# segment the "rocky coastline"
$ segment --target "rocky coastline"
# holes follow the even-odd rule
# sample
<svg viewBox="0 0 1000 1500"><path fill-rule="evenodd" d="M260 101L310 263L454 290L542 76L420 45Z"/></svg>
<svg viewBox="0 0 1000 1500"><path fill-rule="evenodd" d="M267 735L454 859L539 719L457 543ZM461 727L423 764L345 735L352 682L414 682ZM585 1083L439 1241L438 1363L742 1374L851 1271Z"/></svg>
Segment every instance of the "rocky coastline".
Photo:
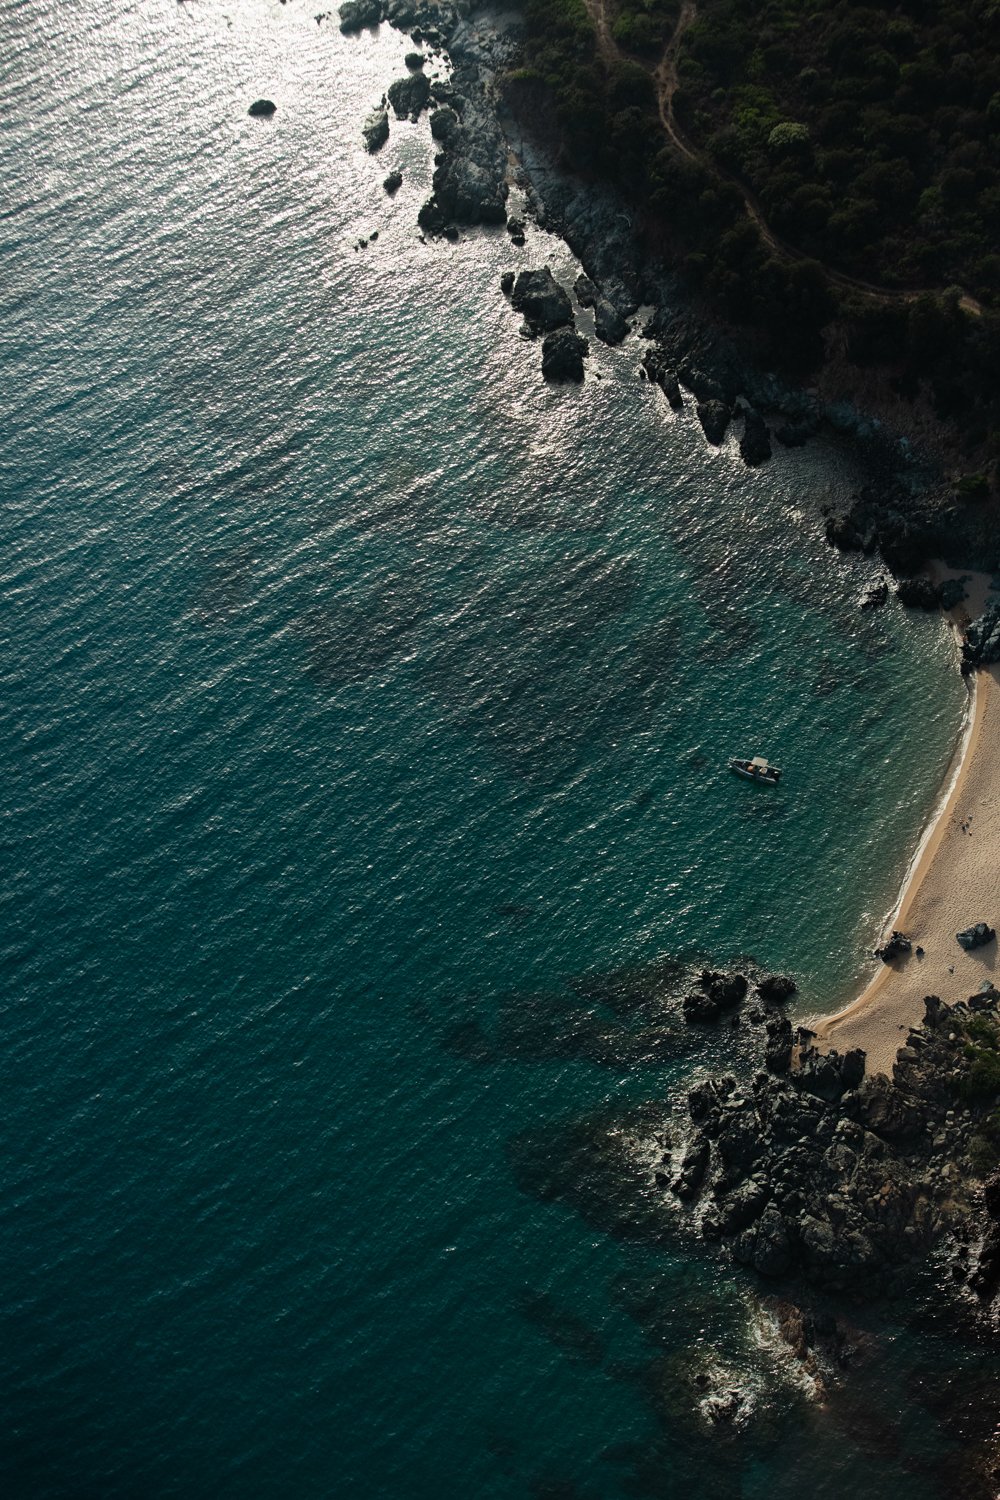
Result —
<svg viewBox="0 0 1000 1500"><path fill-rule="evenodd" d="M388 137L391 113L414 120L426 110L437 149L431 195L418 214L421 230L434 237L456 238L464 227L506 225L514 243L523 243L522 210L507 219L512 188L538 226L560 236L584 265L575 289L578 304L594 311L597 338L617 344L633 326L646 341L646 354L636 375L656 381L672 408L693 399L708 442L719 445L733 425L743 461L752 467L768 462L777 450L801 446L824 430L861 445L872 478L844 510L827 518L827 538L840 549L879 554L898 580L912 580L932 557L959 568L1000 569L1000 528L987 490L972 483L954 483L939 471L926 451L919 458L905 434L894 433L848 399L825 400L818 388L803 389L758 366L752 352L686 297L674 272L647 254L620 199L601 184L580 182L562 171L517 117L515 92L505 82L521 41L517 20L475 8L466 0L349 0L340 10L341 30L350 33L385 21L410 35L428 54L447 58L451 74L446 82L425 77L423 52L408 55L408 74L396 80L362 126L367 149L376 153ZM560 334L544 358L546 378L582 380L585 368L584 340Z"/></svg>
<svg viewBox="0 0 1000 1500"><path fill-rule="evenodd" d="M908 1033L889 1078L867 1076L864 1052L820 1052L783 1012L795 982L775 975L752 987L745 976L704 972L683 1004L687 1027L717 1029L729 1021L756 1038L756 1057L736 1070L693 1077L666 1107L642 1119L656 1145L640 1185L642 1222L655 1224L658 1243L684 1239L780 1295L801 1333L816 1295L852 1301L890 1300L907 1320L962 1329L969 1339L995 1341L1000 1313L1000 993L991 990L953 1006L928 995L923 1024ZM367 149L377 152L391 128L389 112L412 119L427 111L437 147L431 196L420 210L419 225L426 235L454 239L465 226L505 226L514 243L524 243L524 221L508 214L512 187L539 226L561 235L584 266L573 291L578 305L594 312L596 337L615 344L640 325L646 348L636 375L658 386L671 410L694 404L707 442L718 445L735 429L742 461L755 467L829 429L865 446L871 478L845 509L825 517L826 539L841 550L879 556L896 579L899 603L913 608L950 608L956 603L956 586L930 584L921 571L935 557L961 569L1000 570L1000 527L984 493L955 485L916 460L909 445L845 401L830 402L759 369L726 332L682 305L675 275L646 258L620 201L610 191L565 177L521 129L500 82L518 38L502 25L471 27L463 0L364 0L341 7L342 31L387 21L451 60L449 82L430 81L417 64L388 90L363 127ZM498 291L524 319L524 337L542 340L542 373L547 380L584 380L588 343L576 332L574 303L547 268L506 274ZM999 602L967 633L962 670L1000 659ZM983 1435L970 1494L986 1494L998 1455ZM890 597L883 579L860 603L876 609ZM802 1364L814 1361L816 1342L803 1334L796 1342Z"/></svg>

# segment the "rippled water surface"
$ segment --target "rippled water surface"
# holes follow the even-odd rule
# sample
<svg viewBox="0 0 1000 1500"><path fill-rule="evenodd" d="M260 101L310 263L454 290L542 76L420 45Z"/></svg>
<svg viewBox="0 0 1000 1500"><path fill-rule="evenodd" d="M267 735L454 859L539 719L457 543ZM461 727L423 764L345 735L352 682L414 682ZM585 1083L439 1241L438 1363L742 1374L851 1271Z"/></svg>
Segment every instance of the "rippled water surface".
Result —
<svg viewBox="0 0 1000 1500"><path fill-rule="evenodd" d="M807 1011L848 993L939 783L960 719L963 691L940 622L856 609L865 571L822 544L820 507L858 481L850 453L814 445L752 474L636 379L639 344L595 349L582 389L548 389L497 283L501 269L551 261L561 276L577 270L558 240L533 232L520 252L500 232L423 245L415 221L433 170L427 124L397 124L377 158L364 153L358 129L412 45L389 28L348 41L301 0L1 1L0 52L4 85L0 613L4 1120L0 1471L19 1495L489 1496L800 1493L797 1454L785 1444L733 1452L721 1469L671 1405L655 1359L730 1334L710 1272L650 1246L626 1245L520 1190L516 1144L526 1131L666 1093L683 1063L655 1044L581 1041L578 975L600 976L669 956L722 963L743 954L798 975ZM724 773L726 756L758 751L787 767L777 796ZM634 1313L640 1284L670 1316L657 1335ZM279 103L271 123L246 116L258 94ZM872 1485L901 1472L880 1448ZM398 165L406 181L390 201L381 180Z"/></svg>

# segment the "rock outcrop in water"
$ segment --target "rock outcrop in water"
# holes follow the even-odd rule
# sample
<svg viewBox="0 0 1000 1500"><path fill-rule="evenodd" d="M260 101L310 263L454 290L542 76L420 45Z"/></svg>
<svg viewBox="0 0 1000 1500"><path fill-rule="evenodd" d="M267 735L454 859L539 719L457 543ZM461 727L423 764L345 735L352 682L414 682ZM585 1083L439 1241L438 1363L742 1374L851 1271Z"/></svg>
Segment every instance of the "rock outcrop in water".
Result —
<svg viewBox="0 0 1000 1500"><path fill-rule="evenodd" d="M985 1156L994 1158L992 1111L1000 1086L1000 1027L995 996L951 1007L929 996L924 1024L910 1033L897 1058L892 1078L866 1078L864 1053L803 1051L797 1069L788 1071L792 1026L782 1018L768 1022L764 1069L742 1084L731 1074L706 1078L689 1089L682 1109L691 1123L672 1159L676 1164L666 1193L684 1204L691 1230L764 1278L799 1278L824 1290L863 1297L910 1294L935 1254L947 1260L935 1292L973 1312L994 1299L1000 1284L1000 1176L983 1190L976 1180Z"/></svg>
<svg viewBox="0 0 1000 1500"><path fill-rule="evenodd" d="M367 150L371 155L378 151L389 138L389 116L384 104L377 107L368 116L362 128L362 135Z"/></svg>
<svg viewBox="0 0 1000 1500"><path fill-rule="evenodd" d="M273 101L261 98L254 101L250 106L248 110L248 115L257 118L271 118L277 112L277 106Z"/></svg>
<svg viewBox="0 0 1000 1500"><path fill-rule="evenodd" d="M523 271L516 277L510 295L512 307L522 314L528 327L533 334L548 333L573 322L573 310L569 296L556 280L550 268L546 266L540 269Z"/></svg>
<svg viewBox="0 0 1000 1500"><path fill-rule="evenodd" d="M542 374L545 379L554 382L582 382L584 378L583 360L590 350L587 340L571 328L563 327L547 335L542 344Z"/></svg>

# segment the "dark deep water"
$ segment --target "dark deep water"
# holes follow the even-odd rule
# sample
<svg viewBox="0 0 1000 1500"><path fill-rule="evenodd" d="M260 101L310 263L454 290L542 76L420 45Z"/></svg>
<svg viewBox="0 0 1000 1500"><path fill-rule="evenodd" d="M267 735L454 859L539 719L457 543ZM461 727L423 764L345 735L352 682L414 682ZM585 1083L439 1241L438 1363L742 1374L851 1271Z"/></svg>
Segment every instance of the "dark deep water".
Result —
<svg viewBox="0 0 1000 1500"><path fill-rule="evenodd" d="M848 991L942 777L963 706L950 643L936 621L856 610L863 574L822 544L818 507L856 478L850 454L818 445L752 474L636 381L637 343L595 352L582 390L547 390L496 284L506 266L573 262L559 242L536 233L519 253L498 233L424 247L414 225L432 170L427 124L399 125L373 161L358 130L410 46L388 27L349 42L300 2L1 0L4 276L0 341L7 418L0 430L3 1119L0 1484L12 1496L626 1496L937 1495L949 1451L912 1371L942 1356L913 1337L884 1339L837 1410L811 1406L743 1287L681 1245L606 1230L587 1206L599 1183L544 1202L536 1184L600 1120L663 1097L696 1061L668 998L637 1008L617 984L573 985L667 957L722 962L741 954L798 974L807 1011ZM722 1439L693 1412L684 1373L695 1358L720 1360L757 1393L750 1428ZM721 772L728 754L761 750L787 764L783 796L766 800ZM260 93L280 102L270 125L245 115ZM622 1125L625 1154L643 1160L643 1130ZM407 181L391 202L380 182L398 164Z"/></svg>

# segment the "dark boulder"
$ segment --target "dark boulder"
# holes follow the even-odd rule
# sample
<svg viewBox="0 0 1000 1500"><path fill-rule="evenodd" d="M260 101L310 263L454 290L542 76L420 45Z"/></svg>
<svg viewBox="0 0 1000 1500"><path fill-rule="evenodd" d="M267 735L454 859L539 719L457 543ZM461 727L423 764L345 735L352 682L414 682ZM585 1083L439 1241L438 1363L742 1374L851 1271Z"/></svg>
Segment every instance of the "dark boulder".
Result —
<svg viewBox="0 0 1000 1500"><path fill-rule="evenodd" d="M924 998L925 1013L924 1018L924 1026L935 1030L946 1020L950 1013L951 1008L936 995L929 995Z"/></svg>
<svg viewBox="0 0 1000 1500"><path fill-rule="evenodd" d="M770 1189L761 1178L754 1177L745 1181L724 1199L719 1211L719 1228L722 1235L728 1236L742 1231L761 1215L771 1197Z"/></svg>
<svg viewBox="0 0 1000 1500"><path fill-rule="evenodd" d="M964 950L970 951L986 945L995 940L996 936L996 931L983 920L956 934L957 941Z"/></svg>
<svg viewBox="0 0 1000 1500"><path fill-rule="evenodd" d="M391 173L384 179L383 186L385 192L391 196L395 194L401 186L403 181L403 176L401 172L397 171Z"/></svg>
<svg viewBox="0 0 1000 1500"><path fill-rule="evenodd" d="M507 271L501 274L500 281L501 289L504 295L510 297L515 283L515 273L512 271Z"/></svg>
<svg viewBox="0 0 1000 1500"><path fill-rule="evenodd" d="M770 431L761 415L753 408L745 408L744 413L744 427L740 442L740 453L747 466L755 467L769 460L773 455L770 440Z"/></svg>
<svg viewBox="0 0 1000 1500"><path fill-rule="evenodd" d="M640 365L650 382L658 385L674 410L683 409L684 401L677 376L673 369L661 363L657 356L648 352Z"/></svg>
<svg viewBox="0 0 1000 1500"><path fill-rule="evenodd" d="M415 70L423 68L425 61L424 55L415 51L411 51L405 55L404 62L407 67Z"/></svg>
<svg viewBox="0 0 1000 1500"><path fill-rule="evenodd" d="M251 105L248 110L248 115L257 118L270 118L276 113L277 107L275 103L267 99L257 99Z"/></svg>
<svg viewBox="0 0 1000 1500"><path fill-rule="evenodd" d="M890 1141L901 1141L917 1137L924 1129L924 1117L914 1102L906 1098L881 1075L877 1075L864 1083L856 1092L858 1120L877 1136Z"/></svg>
<svg viewBox="0 0 1000 1500"><path fill-rule="evenodd" d="M628 325L625 319L606 298L600 297L594 307L596 336L608 346L616 346L624 340L628 331Z"/></svg>
<svg viewBox="0 0 1000 1500"><path fill-rule="evenodd" d="M673 1184L673 1191L681 1200L689 1201L696 1198L702 1187L710 1159L710 1142L703 1136L699 1136L688 1146L681 1163L678 1175Z"/></svg>
<svg viewBox="0 0 1000 1500"><path fill-rule="evenodd" d="M911 578L904 578L899 581L896 592L900 603L909 608L918 608L926 610L933 610L939 607L940 599L938 587L927 577L919 576Z"/></svg>
<svg viewBox="0 0 1000 1500"><path fill-rule="evenodd" d="M866 1068L866 1054L864 1050L858 1048L854 1048L845 1053L841 1061L840 1070L843 1083L845 1090L857 1089L864 1079Z"/></svg>
<svg viewBox="0 0 1000 1500"><path fill-rule="evenodd" d="M983 612L968 628L962 648L963 667L969 668L992 663L1000 660L1000 600L992 600Z"/></svg>
<svg viewBox="0 0 1000 1500"><path fill-rule="evenodd" d="M951 610L967 598L967 592L964 581L960 579L947 579L938 584L938 597L941 608L945 610Z"/></svg>
<svg viewBox="0 0 1000 1500"><path fill-rule="evenodd" d="M771 975L763 979L756 987L757 994L767 1003L774 1005L782 1004L797 992L797 985L791 976Z"/></svg>
<svg viewBox="0 0 1000 1500"><path fill-rule="evenodd" d="M840 1098L845 1088L841 1074L840 1061L836 1054L820 1054L813 1049L801 1058L800 1065L795 1080L800 1090L827 1102L833 1102Z"/></svg>
<svg viewBox="0 0 1000 1500"><path fill-rule="evenodd" d="M888 581L884 576L880 576L863 590L859 598L859 608L864 611L880 607L886 603L888 598Z"/></svg>
<svg viewBox="0 0 1000 1500"><path fill-rule="evenodd" d="M703 993L691 993L684 997L682 1004L683 1011L686 1021L700 1023L713 1023L719 1020L721 1013L721 1006L711 997Z"/></svg>
<svg viewBox="0 0 1000 1500"><path fill-rule="evenodd" d="M724 402L716 399L699 400L697 407L697 414L708 442L718 447L723 441L731 419L730 407Z"/></svg>
<svg viewBox="0 0 1000 1500"><path fill-rule="evenodd" d="M912 946L908 936L894 929L887 942L874 951L874 956L880 958L886 965L897 958L909 954Z"/></svg>
<svg viewBox="0 0 1000 1500"><path fill-rule="evenodd" d="M867 543L866 535L850 513L828 515L825 524L826 540L842 551L858 551L865 550Z"/></svg>
<svg viewBox="0 0 1000 1500"><path fill-rule="evenodd" d="M382 19L382 7L381 0L346 0L339 10L340 30L344 35L358 32L365 28L377 26Z"/></svg>
<svg viewBox="0 0 1000 1500"><path fill-rule="evenodd" d="M388 89L388 98L399 120L408 118L412 121L416 121L428 102L430 95L429 81L423 73L414 73L395 80Z"/></svg>
<svg viewBox="0 0 1000 1500"><path fill-rule="evenodd" d="M368 153L374 153L380 149L389 138L389 121L388 114L385 108L381 106L371 112L362 128L362 134Z"/></svg>
<svg viewBox="0 0 1000 1500"><path fill-rule="evenodd" d="M768 1206L756 1225L741 1232L733 1242L732 1251L734 1257L739 1263L752 1266L759 1274L771 1277L781 1276L791 1269L793 1262L793 1247L789 1229L776 1207Z"/></svg>
<svg viewBox="0 0 1000 1500"><path fill-rule="evenodd" d="M776 428L775 435L777 441L787 448L798 448L806 445L810 435L810 431L806 426L796 423L786 423Z"/></svg>
<svg viewBox="0 0 1000 1500"><path fill-rule="evenodd" d="M443 142L449 141L460 128L460 124L458 116L452 108L446 106L434 110L430 117L430 128L433 139Z"/></svg>
<svg viewBox="0 0 1000 1500"><path fill-rule="evenodd" d="M524 316L526 322L533 332L548 332L572 322L573 310L568 294L556 281L549 267L536 270L523 271L517 276L511 296L512 306Z"/></svg>
<svg viewBox="0 0 1000 1500"><path fill-rule="evenodd" d="M574 286L574 292L580 305L586 308L591 308L595 306L599 295L596 287L591 278L582 272L576 279Z"/></svg>
<svg viewBox="0 0 1000 1500"><path fill-rule="evenodd" d="M771 1016L766 1023L767 1042L765 1048L765 1065L768 1071L777 1074L787 1073L791 1065L793 1049L793 1038L792 1023L785 1017Z"/></svg>
<svg viewBox="0 0 1000 1500"><path fill-rule="evenodd" d="M542 374L546 380L554 382L582 382L584 378L583 360L589 351L588 341L572 328L562 327L546 335L542 345Z"/></svg>
<svg viewBox="0 0 1000 1500"><path fill-rule="evenodd" d="M744 975L704 970L698 982L701 989L723 1009L733 1008L743 1000L748 990L748 981Z"/></svg>

